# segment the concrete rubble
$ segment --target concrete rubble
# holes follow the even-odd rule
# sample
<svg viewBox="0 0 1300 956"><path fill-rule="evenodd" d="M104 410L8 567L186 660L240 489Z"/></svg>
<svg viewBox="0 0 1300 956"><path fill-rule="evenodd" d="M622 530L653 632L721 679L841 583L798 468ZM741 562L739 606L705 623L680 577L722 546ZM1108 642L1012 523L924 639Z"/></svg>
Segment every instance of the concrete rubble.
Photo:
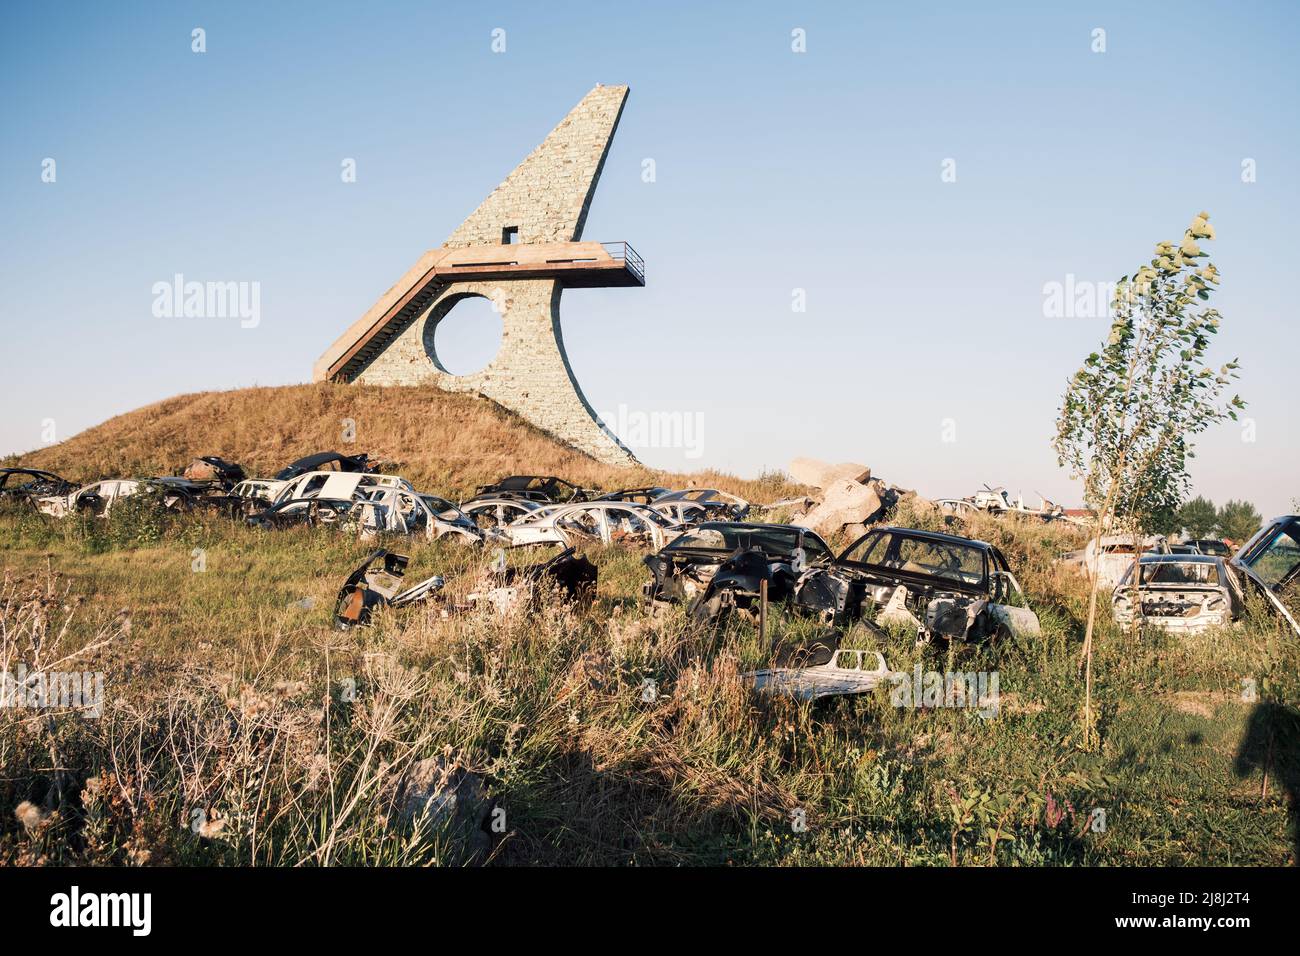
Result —
<svg viewBox="0 0 1300 956"><path fill-rule="evenodd" d="M481 777L462 766L455 760L440 756L417 761L394 782L393 809L398 819L406 826L423 824L430 829L448 828L472 854L484 854L492 847L488 826L494 802L488 795Z"/></svg>
<svg viewBox="0 0 1300 956"><path fill-rule="evenodd" d="M914 492L893 486L873 476L870 467L852 461L833 464L809 458L797 458L791 461L788 471L795 480L820 490L820 501L792 520L794 524L814 530L827 537L843 532L856 536L864 532L868 525L883 518L886 511L901 498Z"/></svg>

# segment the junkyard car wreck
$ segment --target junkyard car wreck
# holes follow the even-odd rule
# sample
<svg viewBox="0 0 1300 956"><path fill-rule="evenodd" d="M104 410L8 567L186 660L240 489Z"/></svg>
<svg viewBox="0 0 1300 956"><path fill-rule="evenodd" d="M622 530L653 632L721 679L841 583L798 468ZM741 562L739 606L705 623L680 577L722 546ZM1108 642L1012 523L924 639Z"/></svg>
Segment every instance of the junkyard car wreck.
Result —
<svg viewBox="0 0 1300 956"><path fill-rule="evenodd" d="M1004 636L1037 634L1041 628L1003 554L991 544L952 535L890 527L872 529L837 557L817 534L797 526L709 522L687 533L645 561L653 576L643 591L651 606L687 602L690 615L697 620L714 620L733 608L750 612L760 596L830 622L851 621L899 622L914 628L919 641L942 640L979 641Z"/></svg>
<svg viewBox="0 0 1300 956"><path fill-rule="evenodd" d="M1222 558L1205 555L1149 554L1141 556L1138 563L1130 566L1113 592L1112 609L1116 623L1125 626L1132 624L1135 617L1143 624L1186 633L1196 633L1211 627L1226 625L1237 619L1242 610L1243 600L1240 584ZM1134 599L1134 570L1138 573L1136 605Z"/></svg>
<svg viewBox="0 0 1300 956"><path fill-rule="evenodd" d="M484 571L462 605L444 603L440 611L445 615L487 609L502 615L530 606L539 594L549 587L564 600L589 603L595 594L598 572L595 565L571 549L565 549L546 560L522 567L506 566L503 553L497 563ZM334 619L339 629L371 625L374 611L382 607L398 608L427 601L443 590L447 580L441 575L430 576L405 590L401 588L410 557L380 549L373 552L348 576L337 595Z"/></svg>

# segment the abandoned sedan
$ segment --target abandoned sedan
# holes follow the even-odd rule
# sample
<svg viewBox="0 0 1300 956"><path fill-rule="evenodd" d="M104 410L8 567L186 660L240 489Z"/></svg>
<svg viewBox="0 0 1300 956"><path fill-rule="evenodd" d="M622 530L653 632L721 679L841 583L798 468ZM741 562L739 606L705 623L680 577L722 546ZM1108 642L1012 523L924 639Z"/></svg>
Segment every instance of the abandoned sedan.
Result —
<svg viewBox="0 0 1300 956"><path fill-rule="evenodd" d="M895 527L883 527L869 531L840 555L833 570L822 573L846 579L851 583L843 607L852 616L877 607L876 622L897 621L916 628L918 641L927 642L933 639L974 641L1010 635L1034 635L1040 632L1039 620L1028 605L1004 555L992 544L960 536Z"/></svg>
<svg viewBox="0 0 1300 956"><path fill-rule="evenodd" d="M557 544L567 547L586 541L596 541L606 544L630 544L659 548L680 534L681 527L648 506L616 502L587 502L576 504L542 507L493 532L498 539L511 547L538 544Z"/></svg>
<svg viewBox="0 0 1300 956"><path fill-rule="evenodd" d="M171 511L187 511L193 506L193 497L182 488L146 479L111 479L93 483L68 494L38 498L35 504L41 513L60 518L79 513L85 513L100 517L107 516L114 503L125 498L140 495L148 495L155 499L160 508Z"/></svg>
<svg viewBox="0 0 1300 956"><path fill-rule="evenodd" d="M1137 606L1134 605L1134 565L1130 567L1112 595L1112 613L1117 624L1129 626L1136 616L1141 624L1187 633L1196 633L1211 627L1229 624L1240 614L1243 602L1238 583L1222 558L1206 555L1152 554L1141 556L1137 565L1140 575L1137 585Z"/></svg>

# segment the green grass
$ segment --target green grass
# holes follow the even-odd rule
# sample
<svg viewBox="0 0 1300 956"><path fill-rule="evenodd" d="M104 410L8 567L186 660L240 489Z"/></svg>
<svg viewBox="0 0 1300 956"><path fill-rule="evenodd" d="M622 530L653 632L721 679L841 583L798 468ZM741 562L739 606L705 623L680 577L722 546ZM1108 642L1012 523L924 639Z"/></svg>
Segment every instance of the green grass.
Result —
<svg viewBox="0 0 1300 956"><path fill-rule="evenodd" d="M887 692L808 705L752 697L739 672L768 662L753 627L737 620L718 633L690 626L679 612L652 619L639 605L643 555L618 549L588 552L601 569L598 598L586 612L544 603L534 614L441 616L437 604L381 613L373 628L339 632L330 626L336 590L372 546L319 530L260 532L198 515L167 521L124 510L108 522L54 522L20 511L0 515L4 584L0 649L6 664L46 662L87 647L74 667L106 673L108 707L99 721L64 712L0 711L0 862L128 864L601 864L1140 865L1287 864L1296 860L1287 807L1295 740L1282 737L1266 784L1258 768L1238 776L1235 761L1258 705L1242 700L1242 678L1255 678L1263 698L1294 714L1298 648L1257 608L1246 626L1193 637L1129 635L1102 623L1095 666L1101 747L1081 750L1078 655L1087 595L1081 582L1051 564L1065 543L1058 529L1012 519L972 519L971 532L1004 548L1044 625L1044 636L990 648L918 649L906 634L892 634L881 648L895 669L999 671L1002 711L988 720L967 709L895 709ZM486 857L450 829L400 826L391 808L392 782L411 761L442 754L481 775L506 820ZM392 546L411 555L408 579L443 573L452 599L460 599L494 554L449 544L401 541ZM815 633L814 624L773 613L772 638ZM23 800L38 810L24 825L13 812ZM218 831L193 832L199 820L225 819ZM876 646L863 628L845 643ZM1088 826L1096 809L1105 813L1104 832ZM898 519L923 525L927 516L908 512ZM512 551L513 563L541 556Z"/></svg>

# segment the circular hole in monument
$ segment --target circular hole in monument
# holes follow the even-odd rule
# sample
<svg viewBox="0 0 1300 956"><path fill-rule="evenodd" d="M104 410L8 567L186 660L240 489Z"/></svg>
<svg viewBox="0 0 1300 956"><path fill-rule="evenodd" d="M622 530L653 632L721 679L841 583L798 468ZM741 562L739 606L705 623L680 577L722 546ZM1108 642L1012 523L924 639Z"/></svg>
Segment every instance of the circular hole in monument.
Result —
<svg viewBox="0 0 1300 956"><path fill-rule="evenodd" d="M454 375L465 375L480 371L493 360L500 348L503 331L501 317L488 298L474 295L459 299L436 325L434 332L434 350L441 368Z"/></svg>

